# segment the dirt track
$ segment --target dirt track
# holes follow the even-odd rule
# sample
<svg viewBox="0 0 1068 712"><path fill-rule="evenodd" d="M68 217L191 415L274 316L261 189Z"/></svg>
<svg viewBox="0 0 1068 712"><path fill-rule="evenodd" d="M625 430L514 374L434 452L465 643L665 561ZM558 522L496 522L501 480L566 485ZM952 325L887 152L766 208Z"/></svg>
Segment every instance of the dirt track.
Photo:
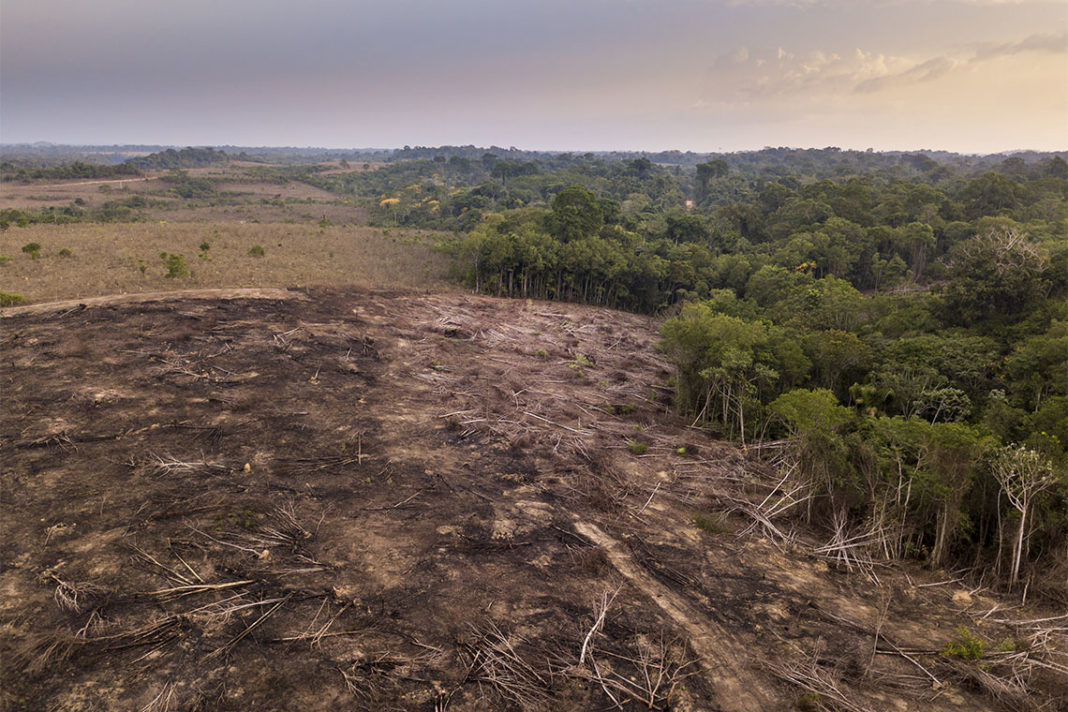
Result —
<svg viewBox="0 0 1068 712"><path fill-rule="evenodd" d="M692 518L713 508L712 495L743 477L758 477L735 448L715 443L670 415L667 366L654 350L656 324L647 318L582 307L449 295L313 290L308 292L232 293L29 307L0 321L0 364L4 562L0 575L1 693L4 709L382 710L619 709L738 710L795 709L804 689L785 682L775 663L812 664L866 709L993 709L926 659L944 680L937 689L888 645L937 652L959 624L977 625L951 601L952 586L916 587L906 572L881 573L883 586L741 532L746 522L724 516L719 534L695 528ZM628 442L649 447L640 457L628 451Z"/></svg>

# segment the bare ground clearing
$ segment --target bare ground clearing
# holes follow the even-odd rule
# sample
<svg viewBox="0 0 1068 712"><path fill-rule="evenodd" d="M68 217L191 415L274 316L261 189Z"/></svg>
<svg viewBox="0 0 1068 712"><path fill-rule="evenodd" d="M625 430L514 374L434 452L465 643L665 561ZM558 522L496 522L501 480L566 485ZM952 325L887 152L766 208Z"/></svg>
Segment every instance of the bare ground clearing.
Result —
<svg viewBox="0 0 1068 712"><path fill-rule="evenodd" d="M988 611L1013 605L915 568L889 568L868 576L837 569L808 553L803 537L781 547L746 531L750 521L728 512L728 500L767 493L767 474L733 447L708 440L668 412L667 366L655 353L656 323L643 317L577 306L398 292L314 290L247 300L204 293L133 304L119 301L12 314L0 322L0 480L4 541L0 586L0 698L5 709L272 710L791 710L970 710L1065 705L1057 680L1032 669L1025 695L1007 687L1000 703L979 691L997 659L984 668L937 654L964 624L989 641L1026 637L1029 625L999 622L1049 616L1036 610ZM693 516L719 510L718 527L696 528ZM641 457L627 450L629 440L649 446Z"/></svg>

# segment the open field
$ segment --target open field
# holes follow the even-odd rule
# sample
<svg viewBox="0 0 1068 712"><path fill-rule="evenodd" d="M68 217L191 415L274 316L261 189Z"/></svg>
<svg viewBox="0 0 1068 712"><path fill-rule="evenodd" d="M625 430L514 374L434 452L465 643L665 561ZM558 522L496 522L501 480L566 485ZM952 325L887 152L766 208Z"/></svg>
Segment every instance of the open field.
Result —
<svg viewBox="0 0 1068 712"><path fill-rule="evenodd" d="M109 294L217 287L285 287L313 285L355 285L369 287L444 288L449 258L431 251L435 234L361 227L273 223L200 223L150 223L39 225L9 229L0 234L0 255L12 259L0 267L0 291L21 294L29 301L75 298ZM183 254L189 276L169 278L161 252ZM40 259L32 259L20 249L33 241L42 246ZM249 250L257 245L264 248L264 257L249 256ZM71 250L71 257L59 256L62 249ZM206 241L211 248L201 253L200 245Z"/></svg>
<svg viewBox="0 0 1068 712"><path fill-rule="evenodd" d="M224 165L186 169L181 172L191 179L207 179L213 182L214 195L183 199L173 193L174 184L167 179L168 171L149 172L143 177L113 179L21 182L13 181L0 183L0 209L38 210L52 206L59 208L75 206L85 209L99 208L107 204L135 205L140 216L150 221L189 222L202 221L317 222L324 217L336 224L363 223L367 213L354 199L344 198L299 181L276 182L263 179L257 172L263 165L233 161ZM362 164L345 169L334 163L321 164L324 174L362 169Z"/></svg>
<svg viewBox="0 0 1068 712"><path fill-rule="evenodd" d="M734 446L716 442L670 413L669 367L655 350L657 323L649 318L581 306L439 294L332 289L109 302L12 314L0 321L0 439L4 564L0 574L0 707L11 710L527 710L1056 710L1064 707L1063 612L1028 608L910 565L866 569L821 552L800 531L777 543L753 513L782 483ZM987 644L981 664L941 653L964 626Z"/></svg>

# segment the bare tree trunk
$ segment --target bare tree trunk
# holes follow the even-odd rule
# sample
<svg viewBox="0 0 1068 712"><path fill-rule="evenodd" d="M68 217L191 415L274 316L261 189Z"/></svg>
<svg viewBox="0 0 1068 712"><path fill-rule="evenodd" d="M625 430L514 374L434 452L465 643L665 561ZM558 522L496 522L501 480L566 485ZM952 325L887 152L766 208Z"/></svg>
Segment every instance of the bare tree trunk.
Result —
<svg viewBox="0 0 1068 712"><path fill-rule="evenodd" d="M1017 582L1023 553L1023 549L1026 529L1026 521L1029 508L1029 502L1025 502L1021 512L1021 518L1019 527L1019 531L1013 557L1013 563L1010 581L1013 584Z"/></svg>

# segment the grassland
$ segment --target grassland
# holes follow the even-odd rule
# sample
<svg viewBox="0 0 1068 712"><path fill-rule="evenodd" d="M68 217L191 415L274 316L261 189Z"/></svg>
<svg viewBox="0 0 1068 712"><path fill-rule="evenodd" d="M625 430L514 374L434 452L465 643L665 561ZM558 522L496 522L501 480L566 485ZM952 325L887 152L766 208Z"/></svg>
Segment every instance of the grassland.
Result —
<svg viewBox="0 0 1068 712"><path fill-rule="evenodd" d="M134 207L135 222L12 225L0 235L0 279L0 291L22 295L27 302L180 289L247 287L298 287L319 285L446 290L449 259L433 250L435 233L367 228L365 211L358 202L297 181L276 182L264 179L258 165L235 163L183 172L189 179L211 181L211 193L193 198L181 198L174 189L173 177L162 171L134 179L82 181L7 183L0 185L0 208L34 211L71 209L86 211L112 204ZM163 253L181 255L186 269L181 276L169 275ZM42 246L38 258L21 251L30 242ZM264 249L262 257L249 254L256 245ZM323 164L324 171L340 170L335 164Z"/></svg>
<svg viewBox="0 0 1068 712"><path fill-rule="evenodd" d="M11 228L0 235L0 254L11 259L0 267L0 291L22 294L28 302L123 293L211 287L288 287L329 284L370 287L445 288L448 259L432 250L434 235L349 226L318 226L280 223L254 224L213 222L205 223L160 223L45 225ZM168 278L163 252L183 255L189 276ZM42 246L40 259L21 252L23 246L34 241ZM261 258L250 255L249 250L258 245L265 251ZM59 256L63 249L70 250L71 256ZM205 242L209 250L199 250Z"/></svg>

